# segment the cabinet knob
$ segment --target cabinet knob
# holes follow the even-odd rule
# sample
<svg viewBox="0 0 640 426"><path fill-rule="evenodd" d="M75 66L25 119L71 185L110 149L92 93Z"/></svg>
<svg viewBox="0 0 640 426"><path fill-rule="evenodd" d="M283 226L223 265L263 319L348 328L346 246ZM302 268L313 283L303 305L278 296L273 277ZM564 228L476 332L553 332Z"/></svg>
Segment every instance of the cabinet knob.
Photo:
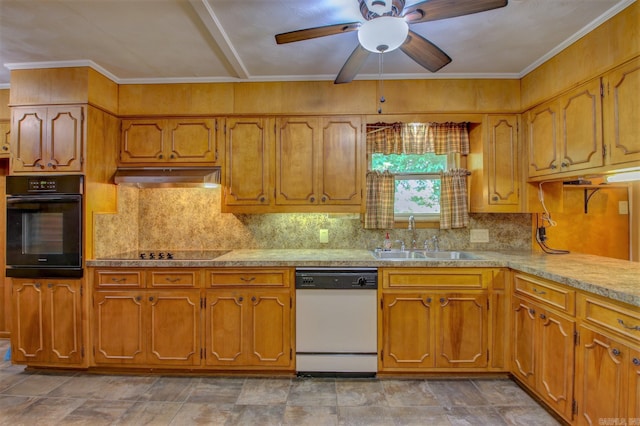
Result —
<svg viewBox="0 0 640 426"><path fill-rule="evenodd" d="M443 296L441 299L440 297L440 303L444 304L446 300Z"/></svg>
<svg viewBox="0 0 640 426"><path fill-rule="evenodd" d="M154 297L152 296L151 296L147 299L151 302L155 301L154 300Z"/></svg>
<svg viewBox="0 0 640 426"><path fill-rule="evenodd" d="M44 165L40 164L38 164L38 166L40 169L44 169L46 167Z"/></svg>
<svg viewBox="0 0 640 426"><path fill-rule="evenodd" d="M315 197L312 197L308 200L312 203L315 203Z"/></svg>
<svg viewBox="0 0 640 426"><path fill-rule="evenodd" d="M35 283L35 287L39 289L41 288L41 284L39 283Z"/></svg>
<svg viewBox="0 0 640 426"><path fill-rule="evenodd" d="M252 296L251 300L253 301L251 302L256 302L256 300L257 300L255 296Z"/></svg>
<svg viewBox="0 0 640 426"><path fill-rule="evenodd" d="M171 154L170 157L171 159L175 159L176 157L176 155L175 154Z"/></svg>
<svg viewBox="0 0 640 426"><path fill-rule="evenodd" d="M561 165L561 167L567 167L570 165L566 162L562 162Z"/></svg>
<svg viewBox="0 0 640 426"><path fill-rule="evenodd" d="M324 195L321 199L321 200L323 203L327 201L327 197L325 196Z"/></svg>
<svg viewBox="0 0 640 426"><path fill-rule="evenodd" d="M243 302L243 298L241 295L238 299L239 302Z"/></svg>
<svg viewBox="0 0 640 426"><path fill-rule="evenodd" d="M52 287L53 289L53 284L51 283L49 283L48 282L47 287L51 289Z"/></svg>
<svg viewBox="0 0 640 426"><path fill-rule="evenodd" d="M425 299L427 304L431 303L432 302L432 298L429 297Z"/></svg>
<svg viewBox="0 0 640 426"><path fill-rule="evenodd" d="M159 154L158 157L160 159L164 158L163 155L164 154Z"/></svg>
<svg viewBox="0 0 640 426"><path fill-rule="evenodd" d="M640 366L640 359L636 358L635 359L634 357L632 361L635 366Z"/></svg>
<svg viewBox="0 0 640 426"><path fill-rule="evenodd" d="M536 313L534 309L530 308L529 311L530 315L535 315L535 313Z"/></svg>
<svg viewBox="0 0 640 426"><path fill-rule="evenodd" d="M263 203L267 200L266 199L263 195L262 197L260 197L259 201Z"/></svg>
<svg viewBox="0 0 640 426"><path fill-rule="evenodd" d="M618 356L620 356L621 352L616 348L615 347L612 351L612 354L617 357Z"/></svg>
<svg viewBox="0 0 640 426"><path fill-rule="evenodd" d="M540 314L540 318L544 320L545 318L546 320L546 315L544 314Z"/></svg>
<svg viewBox="0 0 640 426"><path fill-rule="evenodd" d="M50 163L47 164L47 167L51 168L55 170L56 169L56 165L50 162Z"/></svg>
<svg viewBox="0 0 640 426"><path fill-rule="evenodd" d="M555 164L551 164L550 169L555 170L557 167Z"/></svg>
<svg viewBox="0 0 640 426"><path fill-rule="evenodd" d="M142 296L136 296L135 299L136 301L140 302L142 298L140 297Z"/></svg>
<svg viewBox="0 0 640 426"><path fill-rule="evenodd" d="M495 196L492 196L492 201L499 201L499 197L497 195L493 195Z"/></svg>
<svg viewBox="0 0 640 426"><path fill-rule="evenodd" d="M3 147L2 145L2 150L4 151L8 151L8 146L4 145Z"/></svg>

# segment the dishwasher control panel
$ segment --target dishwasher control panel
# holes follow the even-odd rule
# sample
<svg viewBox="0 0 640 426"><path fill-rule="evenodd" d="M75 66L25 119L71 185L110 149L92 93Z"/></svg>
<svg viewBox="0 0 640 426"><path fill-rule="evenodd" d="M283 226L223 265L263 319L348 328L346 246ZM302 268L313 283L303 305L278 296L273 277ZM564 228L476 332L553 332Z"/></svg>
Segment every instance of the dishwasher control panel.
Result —
<svg viewBox="0 0 640 426"><path fill-rule="evenodd" d="M296 289L377 289L378 285L378 278L377 269L373 268L349 268L345 269L325 268L298 268L296 271Z"/></svg>

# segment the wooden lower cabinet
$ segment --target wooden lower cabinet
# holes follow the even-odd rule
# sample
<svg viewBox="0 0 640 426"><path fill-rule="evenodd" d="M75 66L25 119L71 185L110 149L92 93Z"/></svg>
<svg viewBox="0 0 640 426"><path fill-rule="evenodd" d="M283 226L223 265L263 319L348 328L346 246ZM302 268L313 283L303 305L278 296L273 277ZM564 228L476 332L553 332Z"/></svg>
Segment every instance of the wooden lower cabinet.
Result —
<svg viewBox="0 0 640 426"><path fill-rule="evenodd" d="M491 327L504 323L491 321L489 313L489 289L498 270L478 268L384 268L380 274L381 280L379 322L379 349L380 353L379 368L381 372L406 372L450 370L486 371L489 367L489 334L496 332ZM503 369L507 366L501 365L496 369Z"/></svg>
<svg viewBox="0 0 640 426"><path fill-rule="evenodd" d="M34 279L12 279L12 297L13 329L11 335L12 361L18 364L41 365L77 365L82 363L84 359L82 324L82 280Z"/></svg>
<svg viewBox="0 0 640 426"><path fill-rule="evenodd" d="M97 364L151 365L176 366L193 366L200 365L200 290L141 291L97 291L94 298L94 359Z"/></svg>
<svg viewBox="0 0 640 426"><path fill-rule="evenodd" d="M292 364L291 323L292 304L290 290L244 289L212 290L206 292L205 325L205 346L206 366L233 366L252 369L259 368L290 368Z"/></svg>
<svg viewBox="0 0 640 426"><path fill-rule="evenodd" d="M512 371L514 375L536 393L552 408L566 420L570 420L572 415L575 341L575 320L567 316L562 315L524 298L515 297L513 305L513 316Z"/></svg>

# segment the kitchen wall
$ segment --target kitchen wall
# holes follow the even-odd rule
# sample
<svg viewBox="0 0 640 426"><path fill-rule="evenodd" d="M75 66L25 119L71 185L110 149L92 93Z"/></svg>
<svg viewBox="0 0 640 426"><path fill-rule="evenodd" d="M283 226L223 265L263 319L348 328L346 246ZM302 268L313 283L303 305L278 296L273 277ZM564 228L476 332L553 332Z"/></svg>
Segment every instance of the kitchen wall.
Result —
<svg viewBox="0 0 640 426"><path fill-rule="evenodd" d="M385 231L363 230L358 214L280 214L236 215L220 212L220 189L182 188L143 189L118 186L118 214L95 214L94 221L96 231L94 251L96 258L131 251L155 249L187 250L257 248L282 249L307 248L314 249L363 248L373 248L381 244ZM469 229L455 230L417 229L417 238L420 243L434 235L439 235L441 249L508 250L531 250L530 230L531 214L472 214L470 228L489 229L490 243L469 243ZM392 239L402 239L409 245L412 233L405 229L394 229L389 232ZM320 244L319 239L319 229L327 229L329 233L329 244Z"/></svg>

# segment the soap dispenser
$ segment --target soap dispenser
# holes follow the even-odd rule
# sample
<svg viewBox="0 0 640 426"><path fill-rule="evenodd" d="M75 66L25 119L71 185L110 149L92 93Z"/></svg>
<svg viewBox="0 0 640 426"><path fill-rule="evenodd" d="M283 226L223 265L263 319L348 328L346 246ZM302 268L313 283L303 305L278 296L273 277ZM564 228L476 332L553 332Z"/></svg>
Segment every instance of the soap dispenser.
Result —
<svg viewBox="0 0 640 426"><path fill-rule="evenodd" d="M391 250L392 243L390 239L389 233L387 231L383 246L384 250Z"/></svg>

